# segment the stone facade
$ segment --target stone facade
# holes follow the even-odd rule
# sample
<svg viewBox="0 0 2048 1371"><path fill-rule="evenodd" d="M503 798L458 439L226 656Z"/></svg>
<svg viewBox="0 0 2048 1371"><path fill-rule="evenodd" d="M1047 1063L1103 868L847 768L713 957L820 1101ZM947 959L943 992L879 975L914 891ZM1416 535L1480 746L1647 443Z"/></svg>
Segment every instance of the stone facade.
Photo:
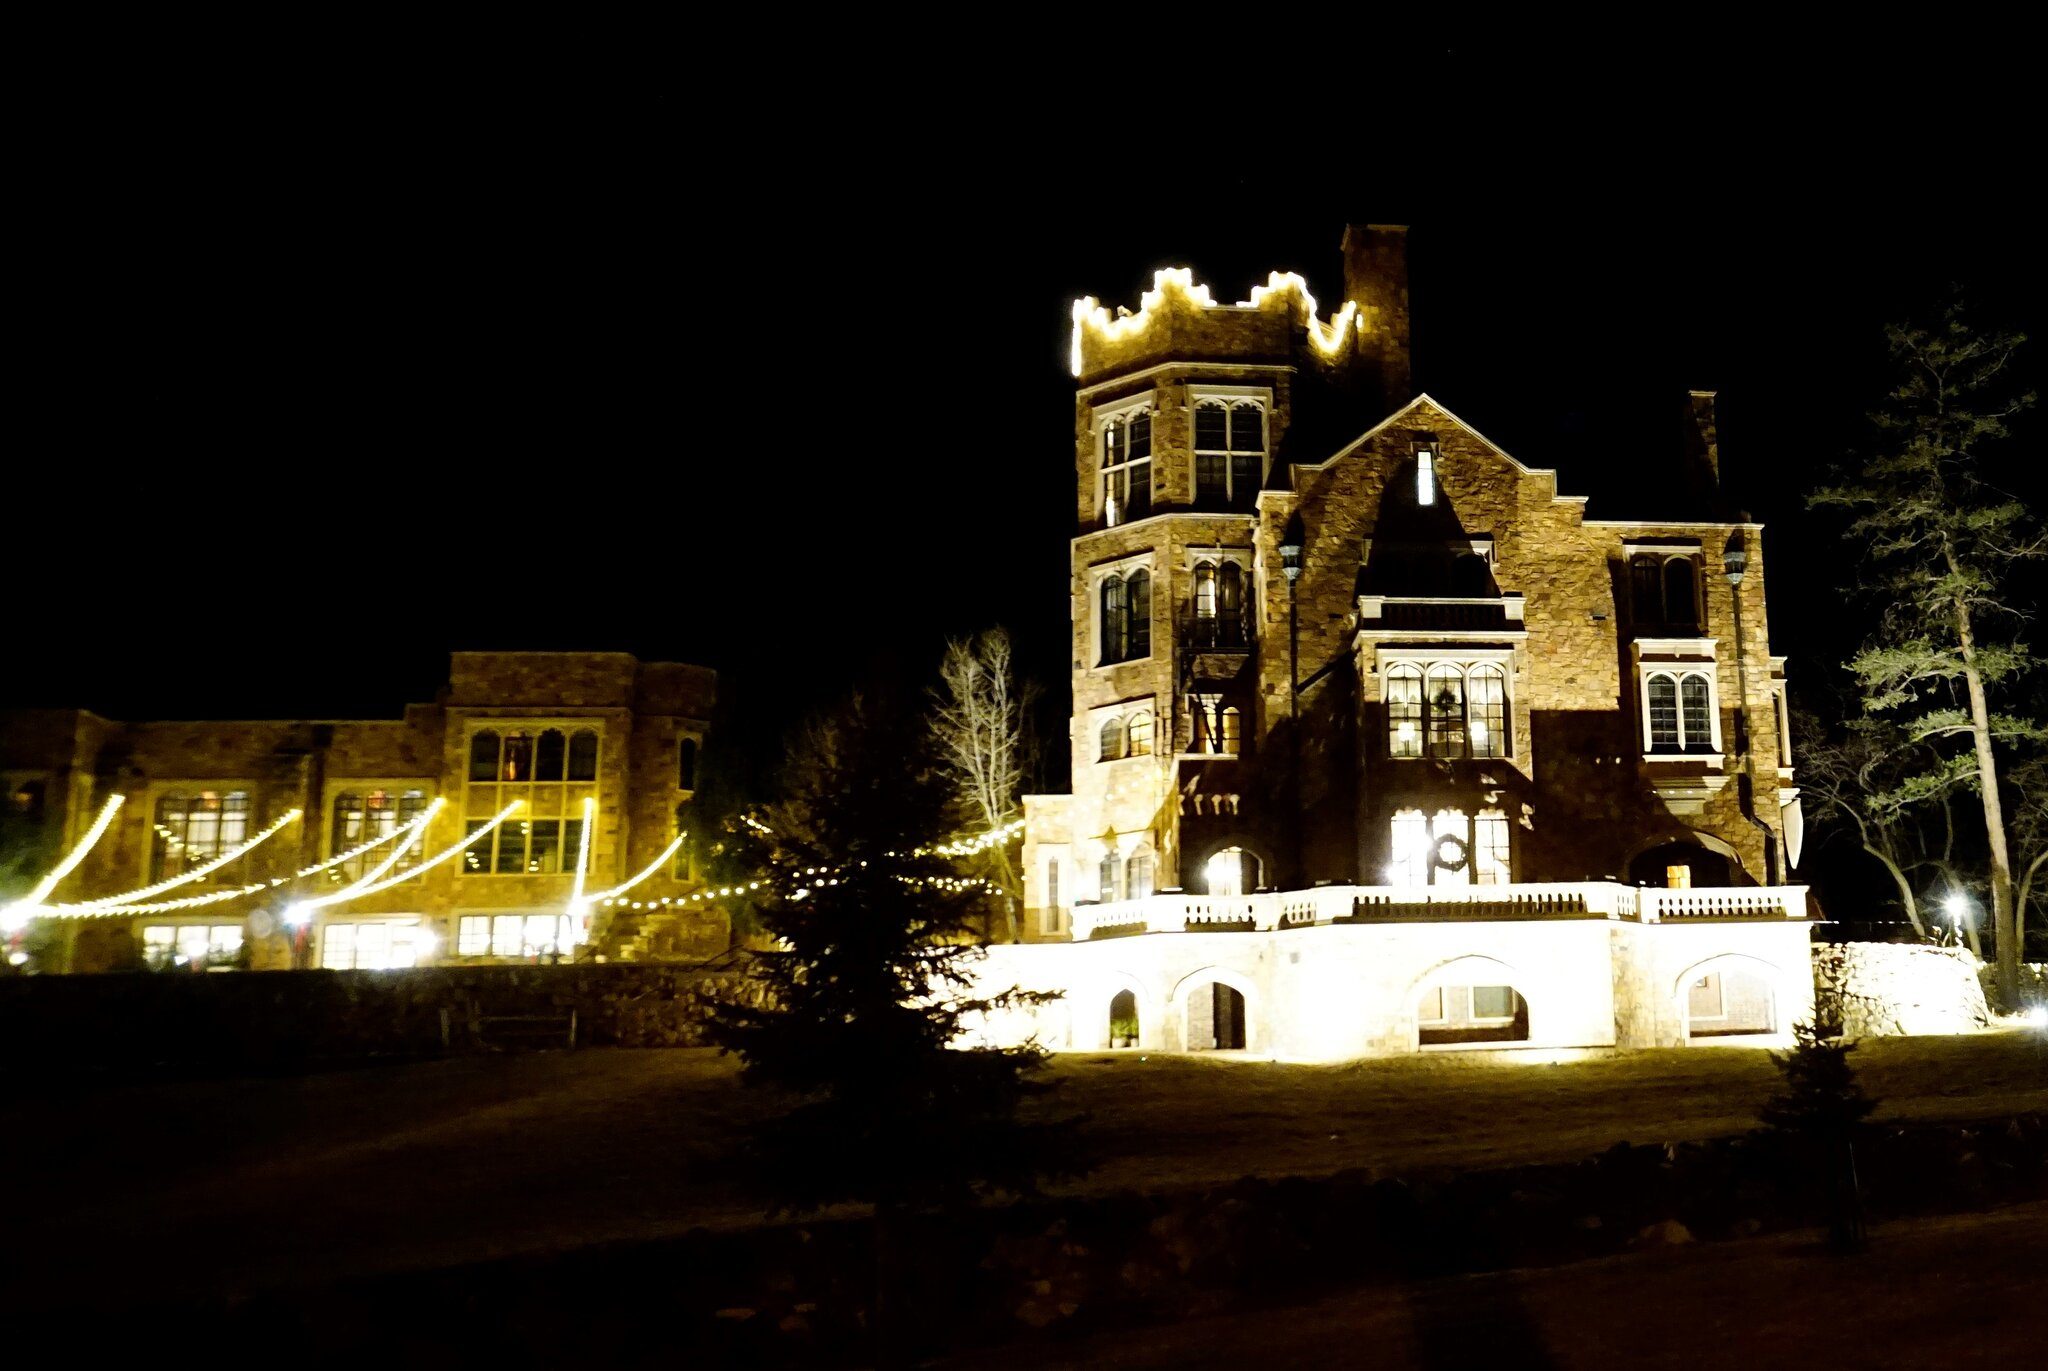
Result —
<svg viewBox="0 0 2048 1371"><path fill-rule="evenodd" d="M716 693L714 672L685 664L640 662L625 653L454 653L448 687L434 704L408 705L398 719L116 723L83 710L24 710L0 716L0 769L21 813L9 830L17 841L32 828L42 850L59 856L86 833L109 795L126 797L111 829L45 903L79 903L135 890L193 863L167 847L190 840L193 854L234 845L296 808L303 817L215 874L165 893L164 900L269 881L279 884L235 900L190 909L57 919L56 970L93 971L132 965L143 955L263 968L507 961L582 955L631 959L711 956L728 946L728 921L698 896L686 862L665 862L622 902L596 904L587 925L541 938L540 927L569 910L582 798L595 801L586 890L604 891L652 865L676 835L695 785L681 749L701 750ZM286 915L293 902L333 892L394 849L395 840L347 867L296 878L438 797L442 803L397 875L453 846L510 797L526 806L501 829L503 860L469 850L381 892L318 909L296 936ZM496 737L494 761L476 759L479 733Z"/></svg>
<svg viewBox="0 0 2048 1371"><path fill-rule="evenodd" d="M1697 885L1778 884L1789 872L1785 809L1796 802L1782 713L1783 659L1769 655L1760 525L1724 516L1710 393L1688 396L1688 448L1669 454L1683 496L1660 522L1588 518L1586 497L1559 493L1556 472L1527 468L1432 398L1408 393L1405 230L1356 225L1345 234L1346 298L1323 316L1296 277L1279 278L1243 305L1218 305L1184 273L1164 272L1136 314L1081 302L1075 320L1077 533L1071 547L1072 796L1031 802L1025 855L1029 937L1068 937L1074 902L1110 901L1151 890L1209 890L1211 857L1225 851L1247 889L1382 883L1414 853L1395 851L1398 814L1428 822L1427 882L1619 880L1663 884L1676 865ZM1465 717L1440 738L1417 709L1418 755L1398 755L1388 679L1443 663L1498 670L1505 734L1482 746ZM1201 431L1203 406L1259 409L1256 449L1247 455ZM1142 571L1146 629L1134 644L1122 591ZM1466 825L1445 848L1435 817L1450 810ZM1150 725L1142 749L1112 725L1135 717ZM1493 842L1483 872L1470 858L1481 836ZM1129 483L1142 450L1146 496ZM1301 547L1294 581L1282 547Z"/></svg>

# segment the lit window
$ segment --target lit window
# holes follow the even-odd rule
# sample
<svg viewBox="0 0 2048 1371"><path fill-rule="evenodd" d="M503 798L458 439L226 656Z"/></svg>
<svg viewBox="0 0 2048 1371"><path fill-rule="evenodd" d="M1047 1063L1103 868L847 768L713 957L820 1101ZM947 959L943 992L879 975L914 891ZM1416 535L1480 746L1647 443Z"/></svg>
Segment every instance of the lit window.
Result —
<svg viewBox="0 0 2048 1371"><path fill-rule="evenodd" d="M1126 726L1126 736L1128 755L1134 757L1151 755L1153 748L1153 719L1150 711L1139 711L1129 716Z"/></svg>
<svg viewBox="0 0 2048 1371"><path fill-rule="evenodd" d="M1055 857L1047 860L1045 868L1045 903L1047 908L1056 909L1060 907L1062 902L1061 877L1061 864L1059 859Z"/></svg>
<svg viewBox="0 0 2048 1371"><path fill-rule="evenodd" d="M1252 509L1262 480L1266 447L1265 416L1262 404L1250 400L1231 402L1213 399L1200 402L1195 412L1196 503L1209 508Z"/></svg>
<svg viewBox="0 0 2048 1371"><path fill-rule="evenodd" d="M1389 755L1396 758L1420 758L1423 753L1423 679L1420 669L1410 664L1397 664L1389 669L1386 679Z"/></svg>
<svg viewBox="0 0 2048 1371"><path fill-rule="evenodd" d="M1434 453L1429 448L1417 448L1416 453L1416 501L1419 506L1433 506L1435 499Z"/></svg>
<svg viewBox="0 0 2048 1371"><path fill-rule="evenodd" d="M492 943L491 917L487 916L462 916L458 925L458 954L464 956L481 956L490 954Z"/></svg>
<svg viewBox="0 0 2048 1371"><path fill-rule="evenodd" d="M1432 758L1457 758L1466 756L1465 678L1462 669L1453 665L1439 665L1429 668L1425 690L1428 707L1428 753Z"/></svg>
<svg viewBox="0 0 2048 1371"><path fill-rule="evenodd" d="M1118 898L1117 887L1117 880L1119 872L1119 864L1114 851L1104 853L1098 865L1098 901L1105 903L1114 901Z"/></svg>
<svg viewBox="0 0 2048 1371"><path fill-rule="evenodd" d="M152 880L180 875L211 860L248 839L251 805L249 793L201 791L193 793L164 795L158 798L153 833Z"/></svg>
<svg viewBox="0 0 2048 1371"><path fill-rule="evenodd" d="M1428 885L1431 862L1431 839L1427 817L1418 810L1406 810L1395 813L1392 820L1392 853L1386 881L1391 885Z"/></svg>
<svg viewBox="0 0 2048 1371"><path fill-rule="evenodd" d="M1510 986L1475 986L1471 988L1472 1017L1476 1020L1505 1020L1514 1018L1516 992Z"/></svg>
<svg viewBox="0 0 2048 1371"><path fill-rule="evenodd" d="M1127 523L1150 516L1152 500L1151 463L1151 412L1146 408L1112 417L1101 429L1102 511L1105 525Z"/></svg>
<svg viewBox="0 0 2048 1371"><path fill-rule="evenodd" d="M1506 884L1512 881L1511 868L1510 827L1506 816L1499 810L1483 810L1475 817L1471 850L1474 883L1484 885Z"/></svg>
<svg viewBox="0 0 2048 1371"><path fill-rule="evenodd" d="M396 830L417 818L426 808L429 800L424 790L412 789L397 794L383 790L342 792L335 799L329 856L333 856L379 839L389 838ZM382 845L329 869L326 875L330 883L340 884L358 879L391 858L391 847ZM424 830L415 830L393 872L405 870L417 861L424 847Z"/></svg>
<svg viewBox="0 0 2048 1371"><path fill-rule="evenodd" d="M322 967L336 970L371 970L409 968L417 965L429 952L433 935L414 924L379 920L329 924L322 931Z"/></svg>
<svg viewBox="0 0 2048 1371"><path fill-rule="evenodd" d="M1479 758L1498 758L1507 755L1507 722L1504 674L1498 666L1482 664L1473 667L1468 674L1467 706L1470 755Z"/></svg>
<svg viewBox="0 0 2048 1371"><path fill-rule="evenodd" d="M178 967L194 970L231 968L235 965L243 946L243 928L237 924L147 925L143 930L143 956L149 966L158 970Z"/></svg>
<svg viewBox="0 0 2048 1371"><path fill-rule="evenodd" d="M1458 886L1473 884L1471 837L1467 819L1460 809L1443 809L1431 819L1431 856L1434 868L1431 874L1431 884Z"/></svg>
<svg viewBox="0 0 2048 1371"><path fill-rule="evenodd" d="M517 799L525 804L513 818L470 842L459 869L466 875L551 875L574 871L582 840L582 801L595 796L600 740L593 728L564 729L548 727L535 736L518 730L500 735L485 729L472 737L470 779L465 796L465 832L475 836L502 809Z"/></svg>
<svg viewBox="0 0 2048 1371"><path fill-rule="evenodd" d="M1187 696L1191 718L1190 753L1203 755L1236 756L1242 751L1242 714L1236 706L1226 706L1222 695L1199 694Z"/></svg>

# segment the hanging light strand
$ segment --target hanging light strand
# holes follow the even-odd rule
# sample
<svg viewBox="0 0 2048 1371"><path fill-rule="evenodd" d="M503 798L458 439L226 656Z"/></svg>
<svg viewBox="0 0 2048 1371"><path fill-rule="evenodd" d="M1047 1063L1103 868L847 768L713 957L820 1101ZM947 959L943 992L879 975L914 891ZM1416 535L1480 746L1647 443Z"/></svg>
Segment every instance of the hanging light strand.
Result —
<svg viewBox="0 0 2048 1371"><path fill-rule="evenodd" d="M343 890L295 904L291 913L307 916L314 910L386 890L419 876L451 859L467 849L479 838L499 827L524 805L524 800L515 800L475 831L462 836L458 841L397 876L372 881L369 877Z"/></svg>
<svg viewBox="0 0 2048 1371"><path fill-rule="evenodd" d="M285 827L302 817L302 811L294 807L250 839L198 866L177 876L123 894L50 907L50 912L65 915L88 914L103 909L149 901L151 897L201 879L237 860L270 839Z"/></svg>
<svg viewBox="0 0 2048 1371"><path fill-rule="evenodd" d="M64 878L79 865L100 839L126 800L124 795L116 794L110 796L87 832L59 864L38 883L29 896L18 903L22 906L32 908L40 905Z"/></svg>
<svg viewBox="0 0 2048 1371"><path fill-rule="evenodd" d="M669 843L652 863L621 884L604 890L587 894L582 898L588 903L609 902L652 877L669 862L687 839L687 832L683 832Z"/></svg>

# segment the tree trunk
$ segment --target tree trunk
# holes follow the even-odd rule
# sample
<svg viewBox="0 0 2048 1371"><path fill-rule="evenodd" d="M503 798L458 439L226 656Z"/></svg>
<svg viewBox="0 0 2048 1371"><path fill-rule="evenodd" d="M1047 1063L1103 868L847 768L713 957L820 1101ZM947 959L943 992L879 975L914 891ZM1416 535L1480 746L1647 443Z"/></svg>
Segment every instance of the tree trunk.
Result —
<svg viewBox="0 0 2048 1371"><path fill-rule="evenodd" d="M1954 603L1970 707L1980 795L1987 832L1991 876L1992 924L1997 944L1997 977L2001 998L2009 1005L2017 999L2019 944L2016 927L2013 884L1989 722L1988 702L1982 678L1977 668L1973 628L1967 604L1958 597ZM1952 552L1947 559L1951 576L1961 575Z"/></svg>
<svg viewBox="0 0 2048 1371"><path fill-rule="evenodd" d="M1891 856L1864 839L1861 844L1864 850L1881 862L1891 876L1901 896L1903 907L1917 935L1923 939L1927 937L1927 930L1917 910L1917 902L1909 882Z"/></svg>

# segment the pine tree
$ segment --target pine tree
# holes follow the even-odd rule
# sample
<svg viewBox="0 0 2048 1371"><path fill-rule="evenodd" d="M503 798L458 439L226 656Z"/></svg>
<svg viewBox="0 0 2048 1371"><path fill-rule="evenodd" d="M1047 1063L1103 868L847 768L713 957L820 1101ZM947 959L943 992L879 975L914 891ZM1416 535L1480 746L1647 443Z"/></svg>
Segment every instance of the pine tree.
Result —
<svg viewBox="0 0 2048 1371"><path fill-rule="evenodd" d="M1950 302L1936 328L1896 325L1886 331L1897 383L1872 418L1879 440L1874 454L1809 499L1811 504L1850 512L1845 538L1865 548L1862 585L1879 599L1882 621L1869 643L1847 665L1861 687L1865 712L1900 719L1911 741L1932 743L1930 764L1902 781L1894 799L1906 804L1956 788L1976 790L1986 833L2000 989L2009 999L2016 987L2021 943L2000 788L1999 747L2044 736L2038 722L1994 709L1992 697L2033 665L2004 585L2015 563L2045 550L2023 503L2008 495L1984 474L1987 451L2010 435L2009 420L2035 402L2033 392L2013 392L2008 369L2025 336L1969 326L1959 302Z"/></svg>
<svg viewBox="0 0 2048 1371"><path fill-rule="evenodd" d="M1766 1128L1784 1135L1811 1151L1826 1176L1832 1241L1839 1248L1859 1247L1864 1237L1861 1201L1853 1147L1863 1122L1878 1102L1864 1094L1849 1060L1855 1042L1824 1036L1814 1024L1795 1024L1795 1046L1788 1052L1770 1054L1783 1079L1783 1090L1764 1104L1759 1114Z"/></svg>
<svg viewBox="0 0 2048 1371"><path fill-rule="evenodd" d="M1020 1105L1050 1087L1032 1077L1046 1056L1038 1047L963 1047L959 1038L979 1018L1055 998L1038 992L972 993L968 973L983 951L967 939L988 895L941 849L949 795L925 753L918 717L859 697L804 730L786 756L779 799L738 820L732 854L758 873L757 917L769 945L752 956L756 996L715 1006L712 1039L742 1060L744 1082L785 1091L795 1105L757 1130L749 1156L776 1209L799 1213L842 1201L871 1201L879 1216L970 1202L989 1193L1034 1193L1038 1178L1071 1167L1071 1125L1019 1120Z"/></svg>

